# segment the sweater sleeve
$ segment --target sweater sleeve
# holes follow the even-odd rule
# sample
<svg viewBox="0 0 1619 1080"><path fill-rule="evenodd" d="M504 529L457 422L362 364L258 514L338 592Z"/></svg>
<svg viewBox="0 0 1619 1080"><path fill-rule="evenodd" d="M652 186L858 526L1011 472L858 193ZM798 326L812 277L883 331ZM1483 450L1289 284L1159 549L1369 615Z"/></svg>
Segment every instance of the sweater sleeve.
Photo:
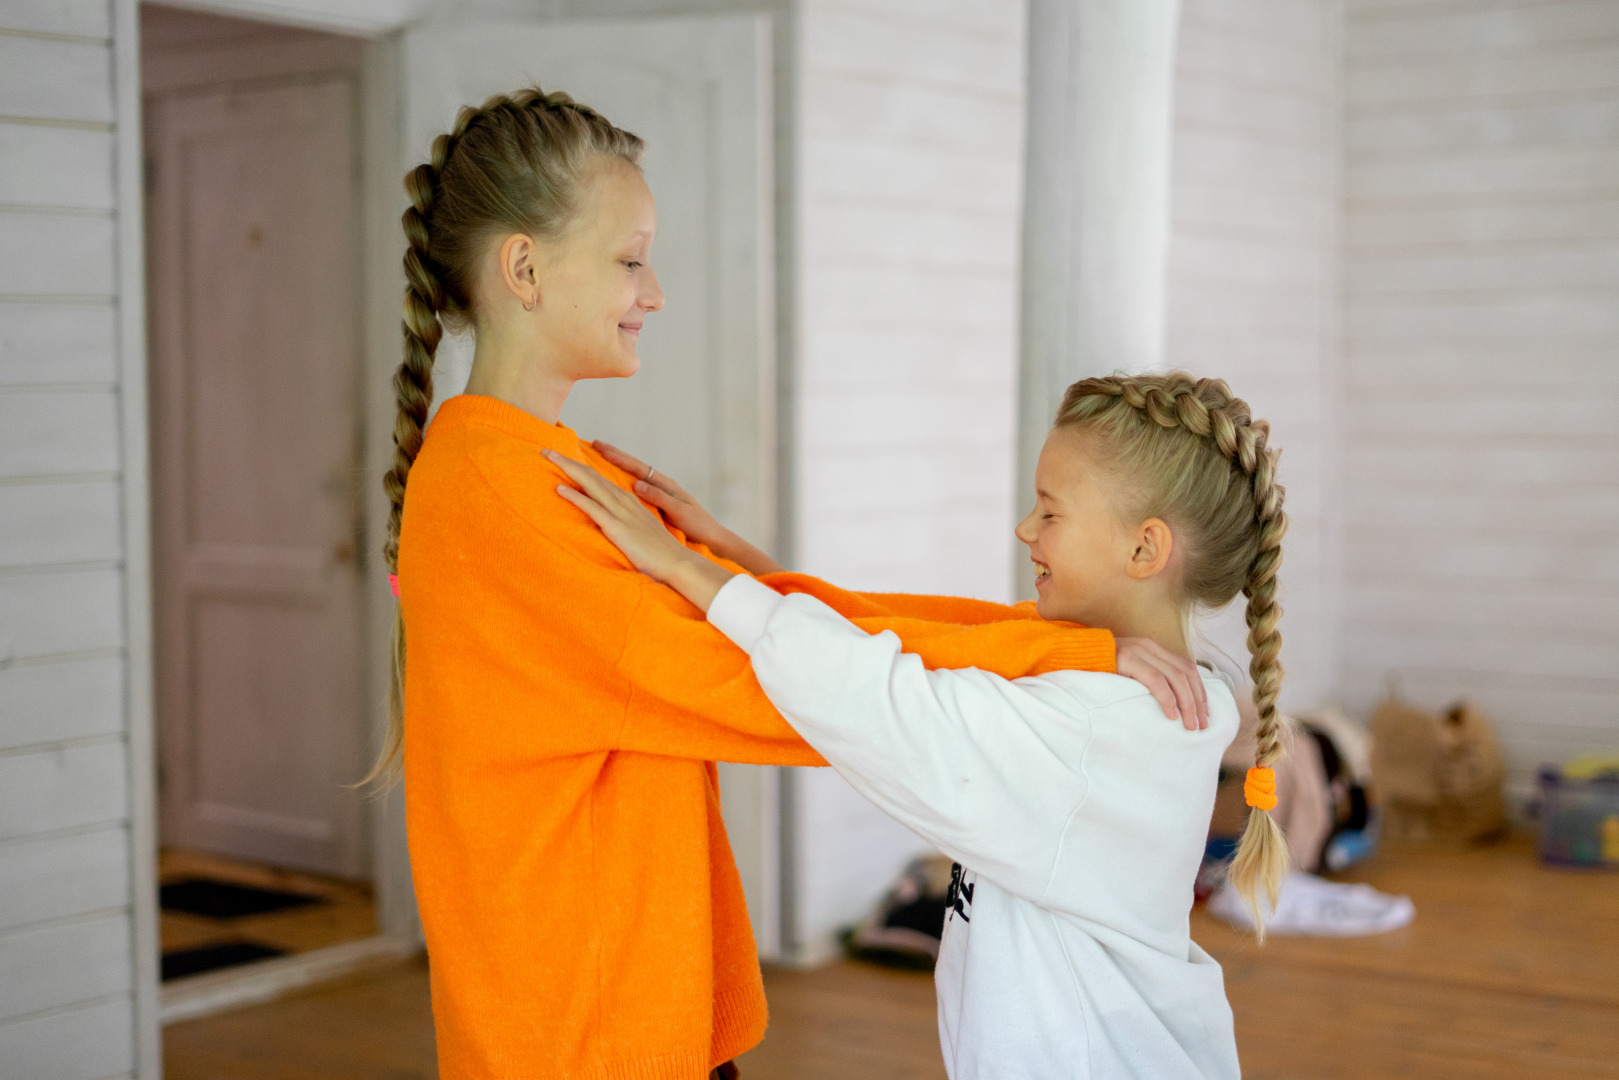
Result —
<svg viewBox="0 0 1619 1080"><path fill-rule="evenodd" d="M751 655L752 666L765 692L799 732L866 798L941 850L1029 900L1044 893L1065 823L1086 797L1087 782L1082 765L1091 720L1066 697L1059 707L1025 682L1012 682L982 670L930 671L891 633L869 634L808 594L782 596L740 577L725 585L709 611L709 620Z"/></svg>
<svg viewBox="0 0 1619 1080"><path fill-rule="evenodd" d="M1110 631L1044 620L1036 614L1033 603L1010 606L966 598L851 592L805 574L776 573L758 579L782 595L810 595L870 634L892 629L904 643L904 651L917 654L929 669L976 667L1010 678L1061 670L1116 671L1116 642ZM999 654L1002 643L1035 651L1029 662L1001 664Z"/></svg>
<svg viewBox="0 0 1619 1080"><path fill-rule="evenodd" d="M618 682L623 711L618 717L600 716L557 739L556 752L581 752L591 748L620 749L698 759L769 764L825 764L780 715L761 690L744 653L737 650L693 606L673 590L640 574L588 518L554 492L566 475L537 453L480 462L478 471L534 538L523 586L534 598L525 603L549 639L566 638L572 650L593 649ZM926 666L976 666L1011 677L1070 667L1111 670L1114 645L1110 634L1030 620L972 626L896 616L877 604L807 578L799 578L802 588L821 588L860 608L859 626L872 633L890 629ZM548 601L565 586L569 595L596 597L588 604ZM688 545L735 573L741 568L717 558L700 545Z"/></svg>

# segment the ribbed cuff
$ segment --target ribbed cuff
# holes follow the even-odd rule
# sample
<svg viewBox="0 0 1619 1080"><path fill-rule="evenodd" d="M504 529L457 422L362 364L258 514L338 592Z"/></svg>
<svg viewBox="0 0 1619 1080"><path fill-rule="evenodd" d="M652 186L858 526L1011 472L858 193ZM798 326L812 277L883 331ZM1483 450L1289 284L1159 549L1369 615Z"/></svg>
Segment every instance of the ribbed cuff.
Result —
<svg viewBox="0 0 1619 1080"><path fill-rule="evenodd" d="M711 1056L715 1066L735 1058L758 1045L763 1039L768 1023L767 1006L761 983L755 983L715 994L714 1001L714 1027Z"/></svg>
<svg viewBox="0 0 1619 1080"><path fill-rule="evenodd" d="M764 634L768 620L784 598L768 586L745 574L738 574L719 590L709 608L707 620L750 655Z"/></svg>
<svg viewBox="0 0 1619 1080"><path fill-rule="evenodd" d="M1110 631L1086 628L1063 633L1041 658L1031 673L1035 675L1064 670L1078 670L1109 673L1115 673L1117 658L1115 637Z"/></svg>

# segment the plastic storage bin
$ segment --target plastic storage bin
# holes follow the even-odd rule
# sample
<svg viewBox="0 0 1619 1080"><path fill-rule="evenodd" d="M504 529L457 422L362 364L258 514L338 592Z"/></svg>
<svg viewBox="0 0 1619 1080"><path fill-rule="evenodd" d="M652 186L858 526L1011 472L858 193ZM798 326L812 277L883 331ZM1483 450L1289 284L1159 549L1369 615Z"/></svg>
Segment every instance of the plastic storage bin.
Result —
<svg viewBox="0 0 1619 1080"><path fill-rule="evenodd" d="M1619 772L1603 772L1593 776L1570 776L1567 772L1548 767L1542 769L1539 778L1540 800L1540 855L1546 862L1560 865L1619 869Z"/></svg>

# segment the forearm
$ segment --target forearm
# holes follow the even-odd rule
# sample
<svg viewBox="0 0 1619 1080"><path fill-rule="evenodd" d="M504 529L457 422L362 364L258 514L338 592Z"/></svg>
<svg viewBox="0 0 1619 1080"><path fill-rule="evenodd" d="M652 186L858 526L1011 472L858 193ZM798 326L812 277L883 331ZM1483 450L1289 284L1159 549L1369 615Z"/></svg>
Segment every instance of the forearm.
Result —
<svg viewBox="0 0 1619 1080"><path fill-rule="evenodd" d="M784 572L784 568L766 553L730 530L726 530L712 540L705 542L710 551L719 556L739 565L756 577L771 574Z"/></svg>
<svg viewBox="0 0 1619 1080"><path fill-rule="evenodd" d="M719 590L735 576L727 569L688 549L684 549L683 555L676 559L663 577L665 583L706 614ZM741 565L741 560L732 559Z"/></svg>

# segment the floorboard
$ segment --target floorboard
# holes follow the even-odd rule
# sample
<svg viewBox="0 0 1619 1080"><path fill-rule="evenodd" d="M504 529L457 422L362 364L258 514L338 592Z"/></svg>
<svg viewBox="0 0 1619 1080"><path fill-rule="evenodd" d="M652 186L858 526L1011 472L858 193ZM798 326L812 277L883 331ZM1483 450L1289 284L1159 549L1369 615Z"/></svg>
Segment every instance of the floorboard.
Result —
<svg viewBox="0 0 1619 1080"><path fill-rule="evenodd" d="M1381 937L1343 940L1272 937L1264 946L1196 911L1193 934L1224 965L1247 1080L1521 1080L1619 1080L1619 875L1550 870L1536 863L1529 840L1521 837L1483 848L1387 850L1352 876L1413 897L1419 912L1413 927ZM417 959L237 1013L174 1025L165 1031L168 1080L352 1080L422 1080L436 1076L425 963ZM773 1024L763 1044L741 1060L746 1080L942 1080L930 977L843 963L815 971L767 970Z"/></svg>

